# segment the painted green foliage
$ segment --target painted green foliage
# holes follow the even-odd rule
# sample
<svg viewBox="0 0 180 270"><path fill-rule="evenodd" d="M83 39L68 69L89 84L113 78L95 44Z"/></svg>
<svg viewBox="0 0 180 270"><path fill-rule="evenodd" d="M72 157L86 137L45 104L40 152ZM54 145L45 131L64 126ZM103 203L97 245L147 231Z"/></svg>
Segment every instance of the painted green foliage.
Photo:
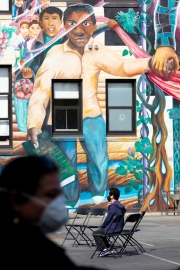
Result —
<svg viewBox="0 0 180 270"><path fill-rule="evenodd" d="M139 205L142 197L142 186L144 185L143 180L143 174L145 174L149 179L148 175L148 171L153 171L156 169L153 167L144 167L142 161L143 154L144 155L148 155L154 152L150 141L147 137L139 140L139 141L135 142L135 146L136 152L134 152L130 147L129 150L129 155L127 159L123 160L122 161L122 165L116 168L116 169L115 173L119 175L124 176L129 174L133 174L133 175L132 179L128 180L128 184L125 188L125 193L127 194L131 192L134 189L138 191L138 201ZM138 153L141 153L142 157L140 159ZM149 192L149 188L147 185L147 189Z"/></svg>
<svg viewBox="0 0 180 270"><path fill-rule="evenodd" d="M135 12L133 8L129 8L128 10L129 11L125 13L122 11L118 12L117 16L115 16L115 18L118 23L126 32L137 35L139 33L141 37L143 37L146 41L148 44L148 48L147 52L150 53L152 48L151 42L149 40L146 35L145 36L141 29L141 28L144 23L146 23L146 27L149 28L151 27L152 23L150 14L147 13L142 11L141 13L137 12ZM152 2L150 1L147 3L149 4ZM139 6L140 8L141 10L141 6Z"/></svg>
<svg viewBox="0 0 180 270"><path fill-rule="evenodd" d="M133 175L132 179L128 180L128 184L125 188L125 193L127 194L131 192L134 189L138 191L138 201L139 205L142 197L142 186L145 185L143 181L143 175L146 175L149 181L148 171L153 171L156 169L153 167L145 167L143 164L143 158L144 156L147 160L149 155L153 153L153 148L151 143L148 137L142 137L137 141L136 141L134 145L135 149L135 153L130 147L128 152L129 154L128 158L124 160L122 160L122 165L116 168L116 169L115 173L119 175L125 176L129 174ZM144 117L140 115L139 120L138 119L136 124L137 126L142 125L145 121L146 125L151 123L151 119L150 117L144 118ZM137 99L136 104L136 111L141 113L142 109L142 103L140 103ZM147 190L150 191L148 186L146 186ZM139 152L141 154L141 158L139 154Z"/></svg>
<svg viewBox="0 0 180 270"><path fill-rule="evenodd" d="M137 128L139 125L146 124L147 127L147 124L152 124L152 122L151 118L147 115L146 119L143 115L139 115L138 117L138 121L137 119L136 124ZM142 103L140 103L137 99L136 101L136 108L137 112L141 112L142 110Z"/></svg>

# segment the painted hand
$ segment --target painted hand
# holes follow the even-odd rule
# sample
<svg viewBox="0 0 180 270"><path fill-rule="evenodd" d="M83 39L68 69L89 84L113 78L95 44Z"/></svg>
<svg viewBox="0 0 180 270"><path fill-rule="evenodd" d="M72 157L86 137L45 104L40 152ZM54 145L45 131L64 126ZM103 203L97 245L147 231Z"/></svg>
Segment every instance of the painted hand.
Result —
<svg viewBox="0 0 180 270"><path fill-rule="evenodd" d="M25 67L23 68L22 69L22 77L25 78L32 78L33 76L33 74L31 68Z"/></svg>
<svg viewBox="0 0 180 270"><path fill-rule="evenodd" d="M113 20L115 19L111 19L108 21L108 25L111 30L114 30L114 26L118 25L117 21Z"/></svg>
<svg viewBox="0 0 180 270"><path fill-rule="evenodd" d="M35 148L38 148L39 147L38 138L37 136L43 132L38 128L34 127L32 129L31 127L28 131L28 134L29 138L31 141L31 142Z"/></svg>
<svg viewBox="0 0 180 270"><path fill-rule="evenodd" d="M149 63L149 65L150 69L154 71L157 74L163 77L169 77L170 74L173 70L176 74L179 68L179 64L178 57L176 53L173 48L169 47L158 47L155 54L151 59Z"/></svg>

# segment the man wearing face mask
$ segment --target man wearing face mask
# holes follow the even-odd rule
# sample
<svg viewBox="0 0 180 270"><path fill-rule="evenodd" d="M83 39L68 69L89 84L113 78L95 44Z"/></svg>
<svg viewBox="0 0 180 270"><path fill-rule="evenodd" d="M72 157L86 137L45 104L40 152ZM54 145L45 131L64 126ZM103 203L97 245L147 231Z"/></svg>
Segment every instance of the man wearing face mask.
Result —
<svg viewBox="0 0 180 270"><path fill-rule="evenodd" d="M99 246L99 249L101 252L99 256L101 257L106 256L113 253L113 250L110 249L110 245L105 237L100 236L100 234L104 235L107 230L109 234L110 233L114 230L109 229L112 218L116 215L120 214L124 215L126 211L125 207L121 204L118 200L120 196L120 192L119 189L115 188L111 188L108 195L107 199L110 204L108 208L108 213L106 218L103 223L99 228L99 229L93 232L93 236L97 246ZM124 216L119 223L116 229L117 231L121 231L124 225Z"/></svg>
<svg viewBox="0 0 180 270"><path fill-rule="evenodd" d="M1 269L12 269L18 267L18 270L47 269L78 269L95 270L96 268L76 266L66 255L64 249L58 246L46 237L46 233L50 233L55 231L65 224L67 220L67 211L65 207L65 200L60 185L58 169L52 160L46 157L28 156L26 157L16 158L5 166L0 176L0 243L1 265Z"/></svg>

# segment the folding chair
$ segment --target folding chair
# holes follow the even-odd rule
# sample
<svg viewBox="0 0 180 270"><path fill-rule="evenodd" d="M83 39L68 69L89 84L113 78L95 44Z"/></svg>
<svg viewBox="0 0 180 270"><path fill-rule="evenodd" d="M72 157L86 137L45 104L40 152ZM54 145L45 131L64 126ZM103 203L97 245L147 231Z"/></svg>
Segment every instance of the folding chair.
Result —
<svg viewBox="0 0 180 270"><path fill-rule="evenodd" d="M61 246L63 246L66 240L73 240L73 242L72 246L76 245L75 244L75 242L78 246L80 243L80 242L78 239L79 236L81 236L86 243L86 244L90 245L89 244L87 240L83 235L81 232L82 228L84 227L81 227L85 225L88 223L90 212L90 208L84 207L82 208L78 208L76 212L76 214L71 224L66 224L65 227L67 231L67 233ZM82 216L84 217L82 221L82 217ZM81 219L79 219L80 217ZM70 239L69 237L70 235Z"/></svg>
<svg viewBox="0 0 180 270"><path fill-rule="evenodd" d="M132 214L128 216L127 217L124 226L124 227L120 235L121 237L125 239L125 240L120 251L121 254L125 250L128 245L132 246L136 251L139 255L137 248L136 250L136 246L141 252L145 252L145 251L141 244L133 237L134 233L139 231L141 230L137 229L146 212L144 211L141 213ZM128 223L133 223L133 225L131 229L125 229L125 227L127 224ZM127 251L125 252L129 255L127 252Z"/></svg>
<svg viewBox="0 0 180 270"><path fill-rule="evenodd" d="M91 232L91 236L94 230L99 228L99 227L103 222L104 219L107 212L107 209L105 208L94 208L93 210L92 208L90 214L88 218L88 222L84 225L81 226L80 235L81 233L83 237L87 239L86 240L90 243L89 246L91 243L91 246L95 246L96 244L94 243L94 239L90 238L90 236L88 234L87 229ZM92 223L91 221L93 216L98 216L102 217L100 221L99 225L92 225Z"/></svg>
<svg viewBox="0 0 180 270"><path fill-rule="evenodd" d="M124 215L120 214L119 215L115 215L111 221L111 222L108 229L105 233L104 235L100 234L95 234L101 236L102 238L102 240L96 248L94 252L91 257L91 259L92 259L97 251L99 252L99 248L101 245L103 241L103 237L104 238L106 237L110 245L110 249L116 250L116 253L120 256L121 256L120 252L117 250L119 249L123 246L119 245L117 245L117 240L121 232L116 230L117 227ZM110 233L110 232L113 227L113 232ZM99 257L100 253L98 256Z"/></svg>

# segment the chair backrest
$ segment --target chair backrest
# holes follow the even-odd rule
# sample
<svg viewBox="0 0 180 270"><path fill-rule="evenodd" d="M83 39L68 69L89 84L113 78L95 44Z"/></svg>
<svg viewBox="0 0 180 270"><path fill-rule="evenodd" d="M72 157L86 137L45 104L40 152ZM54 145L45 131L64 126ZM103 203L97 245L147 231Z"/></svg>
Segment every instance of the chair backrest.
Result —
<svg viewBox="0 0 180 270"><path fill-rule="evenodd" d="M72 223L71 223L72 225L76 223L76 221L80 218L78 217L83 216L83 222L81 219L81 224L83 225L87 223L87 219L89 218L90 212L90 208L88 207L81 207L76 210L76 214L74 218Z"/></svg>
<svg viewBox="0 0 180 270"><path fill-rule="evenodd" d="M132 214L128 215L125 221L125 226L129 221L129 223L133 223L134 224L132 228L131 227L131 231L134 231L136 229L140 222L141 217L141 213L134 213L136 214Z"/></svg>
<svg viewBox="0 0 180 270"><path fill-rule="evenodd" d="M119 215L115 215L112 219L109 225L108 224L108 228L106 232L106 236L108 233L114 233L118 231L116 230L119 224L124 216L123 214L117 214Z"/></svg>
<svg viewBox="0 0 180 270"><path fill-rule="evenodd" d="M78 208L76 213L79 215L88 215L90 212L90 208L86 207L80 207L82 208Z"/></svg>
<svg viewBox="0 0 180 270"><path fill-rule="evenodd" d="M107 210L104 208L95 208L91 210L91 215L98 216L104 216L106 214Z"/></svg>
<svg viewBox="0 0 180 270"><path fill-rule="evenodd" d="M91 212L89 217L89 221L90 221L91 217L94 216L99 216L103 218L100 220L99 226L102 224L104 219L107 212L107 209L105 208L93 208L95 209L91 209ZM88 225L89 223L88 221Z"/></svg>

